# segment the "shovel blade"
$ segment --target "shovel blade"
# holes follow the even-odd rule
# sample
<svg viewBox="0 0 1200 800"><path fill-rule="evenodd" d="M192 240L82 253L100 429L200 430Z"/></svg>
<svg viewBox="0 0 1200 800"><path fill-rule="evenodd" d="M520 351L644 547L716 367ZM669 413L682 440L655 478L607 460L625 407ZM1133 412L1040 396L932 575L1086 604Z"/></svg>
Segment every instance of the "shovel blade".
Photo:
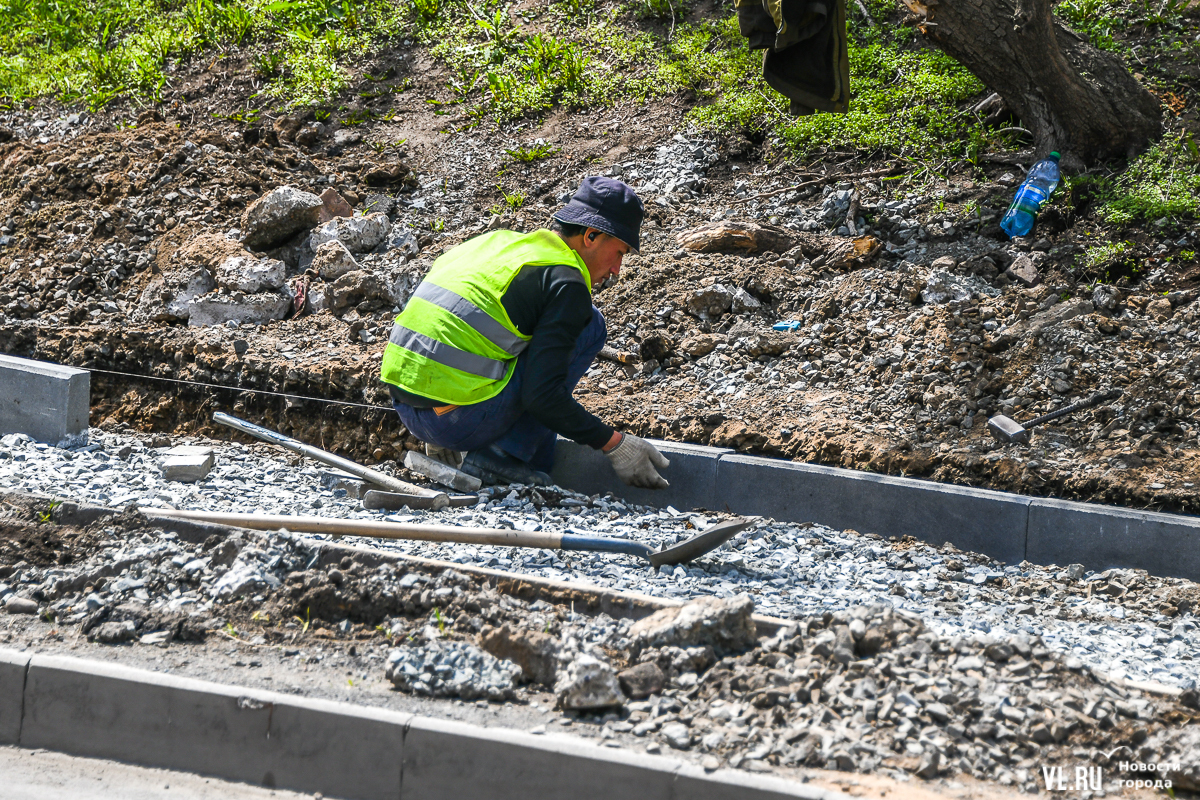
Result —
<svg viewBox="0 0 1200 800"><path fill-rule="evenodd" d="M998 415L988 419L988 431L995 440L1005 443L1026 443L1029 439L1029 431L1014 420L1004 415Z"/></svg>
<svg viewBox="0 0 1200 800"><path fill-rule="evenodd" d="M738 533L751 526L755 520L742 518L735 518L715 525L683 542L649 555L649 561L656 568L661 566L687 563L717 548Z"/></svg>

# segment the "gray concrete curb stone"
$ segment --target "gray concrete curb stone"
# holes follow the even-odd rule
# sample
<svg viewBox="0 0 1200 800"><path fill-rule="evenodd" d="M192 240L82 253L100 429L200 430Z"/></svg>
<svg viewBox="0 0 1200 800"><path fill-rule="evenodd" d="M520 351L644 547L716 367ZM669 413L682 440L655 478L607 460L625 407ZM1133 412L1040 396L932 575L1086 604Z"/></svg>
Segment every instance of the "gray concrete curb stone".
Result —
<svg viewBox="0 0 1200 800"><path fill-rule="evenodd" d="M991 491L838 469L824 466L739 455L722 456L718 464L717 507L788 520L809 520L837 528L890 536L910 535L937 546L949 541L957 547L1015 563L1025 558L1025 528L1030 498Z"/></svg>
<svg viewBox="0 0 1200 800"><path fill-rule="evenodd" d="M1186 577L1200 581L1200 518L1099 506L1076 502L1051 499L1035 499L1030 507L1026 558L1032 562L1057 564L1082 563L1097 571L1113 567L1137 566L1155 575Z"/></svg>
<svg viewBox="0 0 1200 800"><path fill-rule="evenodd" d="M57 364L0 354L0 434L23 433L40 442L62 447L79 446L87 443L90 406L90 372Z"/></svg>
<svg viewBox="0 0 1200 800"><path fill-rule="evenodd" d="M436 800L440 798L583 800L629 797L669 800L850 800L846 795L780 779L721 770L710 774L680 760L601 747L570 736L542 736L501 728L489 728L366 707L222 685L98 661L0 651L0 735L12 735L13 698L24 702L24 714L17 713L18 745L204 774L226 779L353 800Z"/></svg>
<svg viewBox="0 0 1200 800"><path fill-rule="evenodd" d="M1042 564L1080 563L1095 572L1114 567L1145 569L1153 574L1200 580L1200 517L1140 511L1104 505L1030 497L997 491L740 454L730 450L654 441L673 461L664 474L673 485L659 492L624 487L600 452L559 439L553 476L563 486L593 494L611 493L640 504L761 515L787 522L808 522L888 536L909 535L938 547L946 542L1014 564L1024 560Z"/></svg>
<svg viewBox="0 0 1200 800"><path fill-rule="evenodd" d="M712 499L717 486L717 464L722 455L733 454L733 450L683 443L650 440L670 461L670 467L663 472L672 486L660 491L627 487L617 477L607 457L601 451L560 438L556 450L556 463L551 475L559 485L588 494L601 494L610 491L633 503L663 506L670 504L682 510L697 507L712 507Z"/></svg>
<svg viewBox="0 0 1200 800"><path fill-rule="evenodd" d="M220 685L102 662L36 654L30 662L19 745L212 775L251 784L369 800L397 797L399 789L404 729L411 716L381 710Z"/></svg>
<svg viewBox="0 0 1200 800"><path fill-rule="evenodd" d="M0 745L14 745L18 743L22 724L24 695L27 670L31 657L29 653L6 650L0 650Z"/></svg>

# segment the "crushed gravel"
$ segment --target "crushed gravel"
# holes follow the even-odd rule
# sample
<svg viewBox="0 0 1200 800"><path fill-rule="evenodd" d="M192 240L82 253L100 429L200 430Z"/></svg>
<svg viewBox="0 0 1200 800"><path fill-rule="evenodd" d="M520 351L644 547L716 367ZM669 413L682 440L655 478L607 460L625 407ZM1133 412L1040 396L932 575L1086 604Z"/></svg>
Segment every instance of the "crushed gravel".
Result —
<svg viewBox="0 0 1200 800"><path fill-rule="evenodd" d="M376 540L373 547L438 559L670 598L753 596L758 613L796 619L878 603L917 615L939 636L986 636L998 640L1038 637L1062 656L1112 675L1194 689L1200 676L1200 631L1194 617L1200 598L1196 585L1183 579L1154 577L1137 570L1084 571L1079 565L1005 565L981 555L810 525L763 521L695 564L654 570L620 555ZM132 504L152 507L434 522L531 530L544 528L637 539L656 547L676 542L720 518L707 513L629 505L614 497L590 497L558 489L500 488L485 492L475 507L437 512L408 511L398 514L367 511L342 488L322 487L322 470L254 445L205 441L217 452L216 466L206 480L193 484L163 481L159 462L167 447L151 448L140 438L92 430L92 444L71 451L52 448L13 434L0 440L0 489L57 496L119 508ZM226 573L224 586L240 577Z"/></svg>

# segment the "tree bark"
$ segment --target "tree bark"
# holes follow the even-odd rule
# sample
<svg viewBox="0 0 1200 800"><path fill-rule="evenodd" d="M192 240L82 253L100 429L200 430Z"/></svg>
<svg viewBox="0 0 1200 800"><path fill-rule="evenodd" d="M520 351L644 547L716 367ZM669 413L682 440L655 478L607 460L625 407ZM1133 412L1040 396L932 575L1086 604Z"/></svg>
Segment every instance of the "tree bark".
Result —
<svg viewBox="0 0 1200 800"><path fill-rule="evenodd" d="M1130 157L1162 133L1159 101L1141 86L1116 55L1094 48L1054 17L1050 0L902 0L923 35L957 60L996 93L1033 134L1038 157L1059 150L1065 169L1072 170L1113 157Z"/></svg>

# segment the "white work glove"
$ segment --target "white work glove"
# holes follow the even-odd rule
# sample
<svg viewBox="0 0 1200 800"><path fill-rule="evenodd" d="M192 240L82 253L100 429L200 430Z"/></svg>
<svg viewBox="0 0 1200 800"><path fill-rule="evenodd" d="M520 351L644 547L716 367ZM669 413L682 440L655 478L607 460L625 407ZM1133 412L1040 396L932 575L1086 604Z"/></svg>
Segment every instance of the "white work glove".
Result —
<svg viewBox="0 0 1200 800"><path fill-rule="evenodd" d="M613 449L606 452L617 474L625 484L637 487L656 489L668 488L669 483L661 477L655 468L664 468L669 466L669 460L647 441L631 434L623 433L620 441Z"/></svg>

